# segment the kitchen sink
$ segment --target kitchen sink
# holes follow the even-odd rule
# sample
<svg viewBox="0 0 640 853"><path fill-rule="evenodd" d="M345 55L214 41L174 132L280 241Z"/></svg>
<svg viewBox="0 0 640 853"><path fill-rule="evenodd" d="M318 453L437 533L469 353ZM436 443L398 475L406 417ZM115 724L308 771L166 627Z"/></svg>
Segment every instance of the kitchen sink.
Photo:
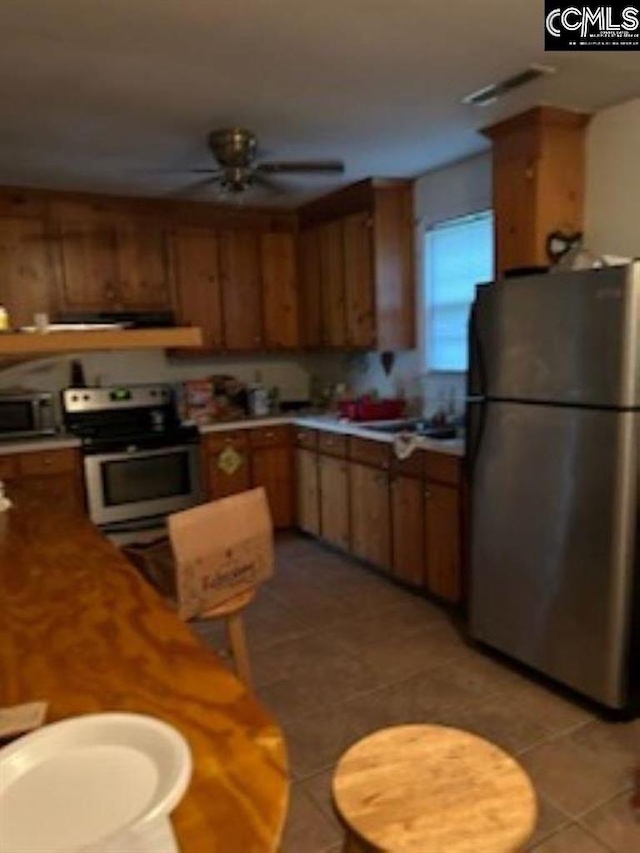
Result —
<svg viewBox="0 0 640 853"><path fill-rule="evenodd" d="M425 420L404 420L381 422L364 422L357 425L374 431L393 434L398 433L409 433L436 440L450 440L458 437L458 431L455 426L437 426L432 424Z"/></svg>

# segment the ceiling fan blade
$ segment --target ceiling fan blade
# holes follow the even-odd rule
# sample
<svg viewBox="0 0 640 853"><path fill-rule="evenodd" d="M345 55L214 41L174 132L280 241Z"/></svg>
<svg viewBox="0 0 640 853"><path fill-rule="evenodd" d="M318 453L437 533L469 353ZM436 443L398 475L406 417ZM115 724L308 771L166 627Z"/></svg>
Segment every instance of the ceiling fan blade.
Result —
<svg viewBox="0 0 640 853"><path fill-rule="evenodd" d="M272 161L258 164L254 171L266 173L314 173L343 173L345 169L345 164L341 161L335 160L319 161Z"/></svg>
<svg viewBox="0 0 640 853"><path fill-rule="evenodd" d="M201 178L169 192L168 196L175 198L187 198L193 194L197 194L208 187L218 185L218 177L213 177Z"/></svg>
<svg viewBox="0 0 640 853"><path fill-rule="evenodd" d="M264 189L275 195L285 195L288 191L284 186L259 171L254 171L251 180L253 185Z"/></svg>

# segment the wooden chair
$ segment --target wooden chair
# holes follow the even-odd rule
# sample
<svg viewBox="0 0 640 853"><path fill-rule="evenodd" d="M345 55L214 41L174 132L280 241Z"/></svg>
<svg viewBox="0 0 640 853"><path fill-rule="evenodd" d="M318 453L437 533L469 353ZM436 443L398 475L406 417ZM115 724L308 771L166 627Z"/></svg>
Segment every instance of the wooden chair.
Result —
<svg viewBox="0 0 640 853"><path fill-rule="evenodd" d="M436 725L407 725L378 731L351 747L339 761L333 780L334 804L348 831L342 853L404 853L409 850L424 853L461 853L472 849L482 853L510 853L521 851L533 833L537 816L536 796L528 776L516 761L490 742L467 732Z"/></svg>
<svg viewBox="0 0 640 853"><path fill-rule="evenodd" d="M236 672L247 686L251 687L251 670L242 614L255 597L257 584L273 572L273 531L264 489L256 489L173 514L168 519L169 536L151 543L124 547L124 552L153 586L178 609L179 615L186 620L224 620Z"/></svg>

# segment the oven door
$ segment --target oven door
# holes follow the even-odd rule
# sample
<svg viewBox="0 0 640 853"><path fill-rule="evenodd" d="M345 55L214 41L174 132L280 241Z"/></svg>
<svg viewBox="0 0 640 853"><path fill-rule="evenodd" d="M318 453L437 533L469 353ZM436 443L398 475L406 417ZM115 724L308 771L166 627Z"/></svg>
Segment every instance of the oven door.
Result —
<svg viewBox="0 0 640 853"><path fill-rule="evenodd" d="M101 453L86 455L84 459L85 479L90 518L98 525L108 525L167 515L202 502L204 498L200 470L200 451L197 443L150 450L134 449L130 451Z"/></svg>

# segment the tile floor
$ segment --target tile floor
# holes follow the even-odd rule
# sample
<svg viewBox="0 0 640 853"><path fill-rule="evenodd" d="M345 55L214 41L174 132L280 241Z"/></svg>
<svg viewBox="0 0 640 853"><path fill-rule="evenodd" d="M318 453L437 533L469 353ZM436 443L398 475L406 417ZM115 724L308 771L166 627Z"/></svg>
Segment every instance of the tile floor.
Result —
<svg viewBox="0 0 640 853"><path fill-rule="evenodd" d="M467 644L460 629L443 608L402 589L356 562L303 537L290 535L279 539L277 574L263 588L247 615L247 628L256 685L261 700L279 720L288 743L292 780L291 805L281 853L333 853L341 848L342 830L332 811L330 789L333 767L346 748L369 732L389 725L417 722L445 723L484 735L518 757L533 778L541 804L540 822L530 849L540 853L640 853L640 820L629 807L633 768L640 758L640 722L612 723L599 718L594 711L564 697ZM209 625L199 629L215 643Z"/></svg>

